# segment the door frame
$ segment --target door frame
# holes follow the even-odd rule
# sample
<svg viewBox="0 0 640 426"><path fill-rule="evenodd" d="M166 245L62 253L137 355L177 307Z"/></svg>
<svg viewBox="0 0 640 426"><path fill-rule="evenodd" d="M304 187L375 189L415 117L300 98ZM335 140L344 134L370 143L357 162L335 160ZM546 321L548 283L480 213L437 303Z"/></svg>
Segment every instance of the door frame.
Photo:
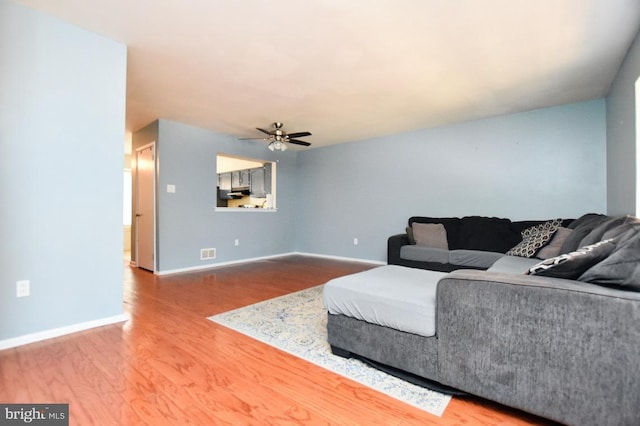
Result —
<svg viewBox="0 0 640 426"><path fill-rule="evenodd" d="M153 251L153 274L157 273L157 248L156 244L157 228L157 222L156 218L157 214L157 202L156 198L157 178L157 157L156 142L154 141L135 149L136 158L135 171L135 199L133 204L135 212L134 214L135 224L135 266L139 268L139 249L138 245L139 241L139 226L138 211L139 193L140 189L139 180L138 157L141 151L151 148L153 149L153 202L152 214L153 216L153 239L152 243Z"/></svg>

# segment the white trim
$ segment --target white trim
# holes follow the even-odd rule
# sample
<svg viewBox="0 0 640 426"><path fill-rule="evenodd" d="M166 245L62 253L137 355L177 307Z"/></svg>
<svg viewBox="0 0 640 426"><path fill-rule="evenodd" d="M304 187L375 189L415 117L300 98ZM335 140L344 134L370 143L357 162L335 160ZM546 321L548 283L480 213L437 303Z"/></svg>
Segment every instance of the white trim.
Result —
<svg viewBox="0 0 640 426"><path fill-rule="evenodd" d="M235 260L204 265L183 268L161 271L153 272L157 275L168 275L181 273L198 271L217 268L218 267L227 266L245 263L255 261L277 258L297 254L295 253L283 253L279 254L259 257Z"/></svg>
<svg viewBox="0 0 640 426"><path fill-rule="evenodd" d="M299 255L306 256L323 258L335 260L339 260L355 262L372 264L381 265L387 265L387 261L379 261L373 260L347 257L328 255L311 253L301 252L295 252L294 255Z"/></svg>
<svg viewBox="0 0 640 426"><path fill-rule="evenodd" d="M129 314L124 313L114 316L80 323L39 332L29 334L13 338L2 340L0 340L0 350L7 349L32 343L57 337L107 325L128 321L130 318Z"/></svg>
<svg viewBox="0 0 640 426"><path fill-rule="evenodd" d="M175 269L164 271L158 271L153 273L160 276L167 275L200 271L205 270L251 262L255 261L271 259L295 255L324 258L329 259L364 263L380 265L386 265L387 262L364 259L352 258L335 256L319 254L299 252L289 252L280 254L258 257L222 262L211 264Z"/></svg>

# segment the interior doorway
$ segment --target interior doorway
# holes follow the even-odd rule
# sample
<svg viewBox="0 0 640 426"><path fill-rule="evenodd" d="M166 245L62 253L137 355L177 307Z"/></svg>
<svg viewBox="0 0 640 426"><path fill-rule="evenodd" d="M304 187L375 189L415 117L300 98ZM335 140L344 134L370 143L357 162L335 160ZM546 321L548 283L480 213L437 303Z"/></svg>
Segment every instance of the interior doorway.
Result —
<svg viewBox="0 0 640 426"><path fill-rule="evenodd" d="M156 177L155 146L155 141L136 150L136 187L135 210L136 231L135 234L135 252L136 266L153 272L156 270L155 235L155 199Z"/></svg>

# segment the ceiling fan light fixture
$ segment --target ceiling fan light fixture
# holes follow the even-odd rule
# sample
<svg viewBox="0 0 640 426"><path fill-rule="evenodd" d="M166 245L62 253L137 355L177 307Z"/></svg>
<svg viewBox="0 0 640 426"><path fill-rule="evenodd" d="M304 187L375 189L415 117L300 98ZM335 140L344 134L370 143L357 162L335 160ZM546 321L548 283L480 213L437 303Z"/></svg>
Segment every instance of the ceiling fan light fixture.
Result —
<svg viewBox="0 0 640 426"><path fill-rule="evenodd" d="M262 138L241 138L242 140L263 139L268 142L268 149L272 151L284 151L288 149L288 143L304 146L310 146L311 143L297 139L301 137L312 136L311 132L306 131L300 132L288 133L282 129L283 123L279 122L275 122L271 124L274 130L270 131L260 128L255 129L268 136L262 136Z"/></svg>
<svg viewBox="0 0 640 426"><path fill-rule="evenodd" d="M274 140L269 143L268 148L269 150L274 151L278 150L280 151L284 151L288 148L287 147L285 143L279 140Z"/></svg>

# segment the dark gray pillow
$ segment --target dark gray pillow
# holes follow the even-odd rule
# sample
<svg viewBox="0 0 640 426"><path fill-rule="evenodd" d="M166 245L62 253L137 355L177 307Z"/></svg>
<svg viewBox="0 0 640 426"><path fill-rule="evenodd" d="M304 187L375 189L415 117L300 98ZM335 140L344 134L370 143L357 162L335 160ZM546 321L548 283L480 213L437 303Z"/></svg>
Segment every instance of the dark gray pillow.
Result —
<svg viewBox="0 0 640 426"><path fill-rule="evenodd" d="M616 239L618 240L615 250L605 259L601 262L596 264L584 272L578 279L582 281L603 285L612 286L621 286L629 290L640 291L640 225L637 225Z"/></svg>
<svg viewBox="0 0 640 426"><path fill-rule="evenodd" d="M583 247L576 251L545 260L531 267L525 274L568 279L576 279L595 264L604 260L612 253L616 246L614 239L602 241L592 245Z"/></svg>
<svg viewBox="0 0 640 426"><path fill-rule="evenodd" d="M624 224L627 219L627 216L622 216L620 217L612 218L604 221L599 224L581 240L579 246L581 247L593 244L597 242L602 241L605 233Z"/></svg>
<svg viewBox="0 0 640 426"><path fill-rule="evenodd" d="M604 215L594 214L587 214L573 222L567 227L570 229L574 229L570 236L563 242L560 253L568 253L577 250L580 246L580 241L584 238L596 227L601 223L612 218Z"/></svg>
<svg viewBox="0 0 640 426"><path fill-rule="evenodd" d="M584 215L570 223L567 227L569 229L575 229L580 226L594 222L595 223L608 219L609 217L605 215L596 213L589 213Z"/></svg>

